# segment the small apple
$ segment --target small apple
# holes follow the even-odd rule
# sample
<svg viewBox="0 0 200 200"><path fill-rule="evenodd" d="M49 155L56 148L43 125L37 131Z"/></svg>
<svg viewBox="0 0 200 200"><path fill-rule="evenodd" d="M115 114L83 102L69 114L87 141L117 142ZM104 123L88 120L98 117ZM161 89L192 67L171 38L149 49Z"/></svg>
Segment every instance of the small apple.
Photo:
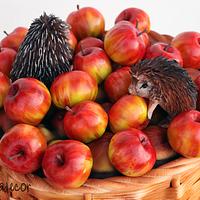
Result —
<svg viewBox="0 0 200 200"><path fill-rule="evenodd" d="M104 48L109 57L115 62L120 64L123 65L127 65L134 64L143 58L144 55L146 50L146 46L147 42L146 41L142 35L147 33L141 33L133 26L131 22L125 21L120 21L112 28L106 33L104 41Z"/></svg>
<svg viewBox="0 0 200 200"><path fill-rule="evenodd" d="M142 131L133 128L124 131L118 132L113 136L109 145L109 149L108 152L109 158L113 166L120 172L124 175L134 177L141 176L143 175L152 169L155 163L156 159L156 153L148 138Z"/></svg>
<svg viewBox="0 0 200 200"><path fill-rule="evenodd" d="M97 38L93 37L87 37L85 38L80 41L79 42L76 48L76 53L80 52L80 51L90 47L98 47L103 49L104 46L103 41Z"/></svg>
<svg viewBox="0 0 200 200"><path fill-rule="evenodd" d="M72 106L80 102L87 100L95 100L98 92L98 86L96 80L93 79L87 72L81 71L70 71L72 72L67 72L60 75L56 77L56 78L53 82L50 89L52 97L53 103L58 107L63 109L67 106L71 107Z"/></svg>
<svg viewBox="0 0 200 200"><path fill-rule="evenodd" d="M44 84L38 80L34 78L20 78L11 84L10 88L4 102L4 108L6 113L10 119L16 122L21 123L25 123L33 125L38 125L44 117L48 111L50 107L51 103L51 98L50 94L48 90Z"/></svg>
<svg viewBox="0 0 200 200"><path fill-rule="evenodd" d="M144 125L147 121L147 105L145 101L142 97L130 95L126 95L122 97L114 104L113 105L109 111L109 121L110 127L113 133L131 128L137 128L142 129Z"/></svg>
<svg viewBox="0 0 200 200"><path fill-rule="evenodd" d="M73 65L75 70L79 70L87 72L92 77L96 80L99 85L112 71L112 67L109 59L104 50L98 47L90 47L88 48L82 49L80 52L75 55Z"/></svg>
<svg viewBox="0 0 200 200"><path fill-rule="evenodd" d="M4 102L7 94L9 90L10 85L10 81L8 77L1 72L0 73L0 108L3 107Z"/></svg>
<svg viewBox="0 0 200 200"><path fill-rule="evenodd" d="M168 142L167 135L167 130L168 129L157 126L148 126L147 128L143 129L143 131L147 136L152 144L156 152L156 160L163 160L172 158L176 156L176 154L170 146Z"/></svg>
<svg viewBox="0 0 200 200"><path fill-rule="evenodd" d="M142 31L146 30L147 34L150 30L150 20L148 14L144 11L138 8L128 8L124 10L116 17L115 23L119 23L118 22L123 20L131 22L138 30Z"/></svg>
<svg viewBox="0 0 200 200"><path fill-rule="evenodd" d="M9 77L11 69L12 69L12 66L16 56L16 51L12 49L8 48L1 48L0 46L0 72L1 72L8 76Z"/></svg>
<svg viewBox="0 0 200 200"><path fill-rule="evenodd" d="M168 58L169 60L173 60L177 61L177 64L178 62L180 66L183 66L183 61L180 53L179 50L172 46L166 43L160 42L158 42L148 47L146 50L145 58L155 58L161 56Z"/></svg>
<svg viewBox="0 0 200 200"><path fill-rule="evenodd" d="M10 169L16 172L22 173L24 174L31 173L38 169L41 165L42 158L45 150L46 150L47 144L46 140L44 136L39 129L33 126L26 124L18 124L13 127L7 132L4 135L1 139L0 144L0 158L4 165Z"/></svg>
<svg viewBox="0 0 200 200"><path fill-rule="evenodd" d="M72 140L63 140L48 146L47 150L45 152L42 163L42 167L45 175L49 181L54 187L59 188L65 189L70 188L77 188L84 184L88 178L90 174L92 168L93 162L92 156L89 147L82 143L78 141Z"/></svg>
<svg viewBox="0 0 200 200"><path fill-rule="evenodd" d="M77 45L77 40L73 32L70 30L67 35L67 40L70 47L74 52Z"/></svg>
<svg viewBox="0 0 200 200"><path fill-rule="evenodd" d="M189 110L191 111L186 111L179 114L173 119L169 125L167 133L168 135L168 140L173 150L187 158L196 157L200 157L200 112L196 110Z"/></svg>
<svg viewBox="0 0 200 200"><path fill-rule="evenodd" d="M172 40L171 45L175 47L180 51L183 61L183 66L186 67L200 69L200 33L196 32L183 32L179 34Z"/></svg>
<svg viewBox="0 0 200 200"><path fill-rule="evenodd" d="M125 95L128 94L128 89L131 83L130 67L128 66L124 66L113 72L107 77L104 83L104 88L106 93L108 97L111 102L115 102L120 98Z"/></svg>
<svg viewBox="0 0 200 200"><path fill-rule="evenodd" d="M98 173L110 173L115 171L115 170L108 157L108 149L110 141L113 135L112 133L106 132L105 132L103 136L100 138L96 140L95 140L88 144L89 147L91 151L93 159L93 164L92 171Z"/></svg>
<svg viewBox="0 0 200 200"><path fill-rule="evenodd" d="M88 143L96 139L101 137L104 133L106 129L108 122L108 116L106 112L104 110L98 103L91 101L85 101L76 105L70 109L68 107L68 111L66 114L64 118L64 127L65 133L67 137L81 141L85 143Z"/></svg>
<svg viewBox="0 0 200 200"><path fill-rule="evenodd" d="M102 35L104 31L105 27L105 23L104 18L100 12L97 9L90 7L79 8L79 6L77 6L77 11L72 11L74 12L70 13L66 20L66 21L71 27L72 32L73 32L78 40L80 40L86 37L90 36L97 37Z"/></svg>
<svg viewBox="0 0 200 200"><path fill-rule="evenodd" d="M16 50L14 51L18 51L19 47L23 41L28 31L28 29L24 27L18 27L16 28L9 34L5 32L6 33L6 37L1 40L1 46L4 47L10 48Z"/></svg>

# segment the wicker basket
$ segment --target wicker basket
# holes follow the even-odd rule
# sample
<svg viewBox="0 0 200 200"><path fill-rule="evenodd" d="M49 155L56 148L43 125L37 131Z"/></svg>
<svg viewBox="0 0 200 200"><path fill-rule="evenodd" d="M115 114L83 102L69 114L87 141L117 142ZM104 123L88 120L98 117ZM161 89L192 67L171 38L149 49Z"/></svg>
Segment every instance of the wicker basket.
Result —
<svg viewBox="0 0 200 200"><path fill-rule="evenodd" d="M36 200L34 199L46 200L100 200L104 199L109 200L109 199L120 200L188 200L200 200L200 158L189 159L183 158L178 159L170 162L157 168L152 170L147 174L141 177L135 178L131 178L122 176L103 179L90 179L81 187L77 189L63 190L57 190L50 186L46 180L31 174L27 175L20 175L1 166L0 171L0 183L16 184L15 183L19 184L23 183L31 185L29 191L21 192L5 192L1 191L0 194L1 200L6 200L8 199L13 200L17 199L26 200Z"/></svg>

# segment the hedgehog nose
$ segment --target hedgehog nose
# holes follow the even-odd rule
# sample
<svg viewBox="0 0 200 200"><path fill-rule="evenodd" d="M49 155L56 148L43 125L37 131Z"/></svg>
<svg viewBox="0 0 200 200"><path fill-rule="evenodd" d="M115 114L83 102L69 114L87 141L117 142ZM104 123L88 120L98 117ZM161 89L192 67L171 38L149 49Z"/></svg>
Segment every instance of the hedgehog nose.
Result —
<svg viewBox="0 0 200 200"><path fill-rule="evenodd" d="M132 85L134 84L131 84L128 89L129 94L134 95L136 95L136 91L134 86Z"/></svg>

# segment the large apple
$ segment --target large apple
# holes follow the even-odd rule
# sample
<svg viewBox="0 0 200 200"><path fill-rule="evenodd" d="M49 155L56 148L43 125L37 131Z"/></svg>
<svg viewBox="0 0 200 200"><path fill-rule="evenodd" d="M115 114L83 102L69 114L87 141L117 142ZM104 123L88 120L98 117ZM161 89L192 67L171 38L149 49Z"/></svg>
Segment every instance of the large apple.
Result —
<svg viewBox="0 0 200 200"><path fill-rule="evenodd" d="M122 67L115 71L110 74L106 79L104 83L104 88L108 97L111 102L115 102L120 98L125 95L128 94L128 89L131 83L130 67L128 66L124 66L126 67Z"/></svg>
<svg viewBox="0 0 200 200"><path fill-rule="evenodd" d="M47 144L45 136L43 135L39 129L33 126L26 124L18 124L13 127L7 132L4 135L1 139L0 144L0 158L2 162L3 162L5 166L14 171L25 174L34 172L36 170L41 166L41 163L44 152L46 150Z"/></svg>
<svg viewBox="0 0 200 200"><path fill-rule="evenodd" d="M133 26L131 22L125 21L120 21L112 28L106 33L104 41L104 48L109 57L115 62L124 65L128 65L133 64L142 59L145 53L147 41L144 38L143 34L147 34L145 33L141 33Z"/></svg>
<svg viewBox="0 0 200 200"><path fill-rule="evenodd" d="M44 117L49 109L51 104L51 98L50 94L48 90L44 84L38 80L34 78L23 78L16 80L10 87L8 94L5 99L4 106L5 111L9 118L14 121L20 123L25 123L33 125L38 125Z"/></svg>
<svg viewBox="0 0 200 200"><path fill-rule="evenodd" d="M11 48L15 50L16 51L18 51L19 47L23 41L28 31L28 29L24 27L18 27L16 28L12 31L12 32L8 34L5 32L6 33L6 37L1 40L1 46L4 47Z"/></svg>
<svg viewBox="0 0 200 200"><path fill-rule="evenodd" d="M109 113L109 121L111 130L115 133L116 132L128 129L129 128L140 128L138 129L144 128L145 125L147 121L147 105L145 101L142 97L130 95L126 95L122 97L114 104L112 106L108 113Z"/></svg>
<svg viewBox="0 0 200 200"><path fill-rule="evenodd" d="M144 11L138 8L128 8L124 10L116 17L115 23L119 23L118 22L123 20L131 22L138 30L143 31L145 30L148 33L150 30L150 20L148 14Z"/></svg>
<svg viewBox="0 0 200 200"><path fill-rule="evenodd" d="M90 47L98 47L103 49L104 47L103 41L97 38L93 37L87 37L85 38L80 41L79 42L76 48L76 53L80 52L80 51Z"/></svg>
<svg viewBox="0 0 200 200"><path fill-rule="evenodd" d="M77 11L72 11L74 12L70 13L66 20L67 23L71 25L72 31L75 35L78 40L80 40L86 37L91 36L96 37L100 36L104 33L105 25L104 17L102 15L97 9L90 7L79 8L79 6L77 6Z"/></svg>
<svg viewBox="0 0 200 200"><path fill-rule="evenodd" d="M81 71L70 71L72 72L67 72L62 74L57 77L56 78L53 82L50 89L52 97L53 102L57 107L61 108L65 108L66 106L70 106L70 107L80 102L87 100L95 100L98 92L98 86L96 80L91 77L87 72Z"/></svg>
<svg viewBox="0 0 200 200"><path fill-rule="evenodd" d="M179 34L173 39L171 44L179 50L183 59L183 65L184 67L195 68L200 69L200 33L196 32L183 32Z"/></svg>
<svg viewBox="0 0 200 200"><path fill-rule="evenodd" d="M10 81L8 77L1 72L0 73L0 108L2 107L7 94L9 90L10 85Z"/></svg>
<svg viewBox="0 0 200 200"><path fill-rule="evenodd" d="M146 50L145 58L155 58L161 56L162 56L169 59L170 60L174 60L178 63L179 63L180 66L183 66L183 61L180 53L179 50L172 46L166 43L158 42L148 47Z"/></svg>
<svg viewBox="0 0 200 200"><path fill-rule="evenodd" d="M137 129L132 128L124 131L118 132L113 136L109 145L109 151L108 149L109 158L111 162L116 169L123 174L127 176L135 177L144 175L146 173L152 169L155 163L156 159L156 153L147 136L141 131Z"/></svg>
<svg viewBox="0 0 200 200"><path fill-rule="evenodd" d="M72 140L62 140L64 141L59 141L49 146L45 152L42 163L42 167L45 175L53 186L59 188L77 188L84 184L88 178L90 174L92 167L93 161L91 153L89 147L82 143L78 141Z"/></svg>
<svg viewBox="0 0 200 200"><path fill-rule="evenodd" d="M171 146L176 152L188 158L193 157L200 157L200 122L199 124L200 118L200 112L196 110L191 110L189 111L183 112L177 115L172 121L169 125L168 130L168 139Z"/></svg>
<svg viewBox="0 0 200 200"><path fill-rule="evenodd" d="M11 69L12 69L12 66L16 56L16 51L12 49L8 48L1 48L0 46L0 72L1 72L8 76L9 77Z"/></svg>
<svg viewBox="0 0 200 200"><path fill-rule="evenodd" d="M103 49L96 47L88 47L90 48L83 49L77 54L75 56L73 65L75 70L79 70L84 71L91 75L97 82L99 84L111 73L112 69L112 67L109 59Z"/></svg>
<svg viewBox="0 0 200 200"><path fill-rule="evenodd" d="M112 133L106 132L102 137L88 144L89 147L92 153L93 161L93 165L92 170L93 172L102 173L110 173L115 171L113 166L110 161L108 157L108 149L110 141L113 135Z"/></svg>
<svg viewBox="0 0 200 200"><path fill-rule="evenodd" d="M65 134L70 138L75 139L81 141L85 143L88 143L96 139L101 137L104 133L106 129L108 122L108 118L107 114L104 110L98 103L91 101L85 101L76 105L69 110L66 114L64 118L64 126Z"/></svg>

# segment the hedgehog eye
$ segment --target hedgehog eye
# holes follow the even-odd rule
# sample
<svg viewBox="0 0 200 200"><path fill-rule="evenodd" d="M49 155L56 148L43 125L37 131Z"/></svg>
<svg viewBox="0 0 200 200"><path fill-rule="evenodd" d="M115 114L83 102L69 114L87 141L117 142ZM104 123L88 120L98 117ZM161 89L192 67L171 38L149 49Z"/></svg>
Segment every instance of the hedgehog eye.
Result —
<svg viewBox="0 0 200 200"><path fill-rule="evenodd" d="M147 88L148 86L148 84L146 82L142 84L140 88L140 89L143 88Z"/></svg>

